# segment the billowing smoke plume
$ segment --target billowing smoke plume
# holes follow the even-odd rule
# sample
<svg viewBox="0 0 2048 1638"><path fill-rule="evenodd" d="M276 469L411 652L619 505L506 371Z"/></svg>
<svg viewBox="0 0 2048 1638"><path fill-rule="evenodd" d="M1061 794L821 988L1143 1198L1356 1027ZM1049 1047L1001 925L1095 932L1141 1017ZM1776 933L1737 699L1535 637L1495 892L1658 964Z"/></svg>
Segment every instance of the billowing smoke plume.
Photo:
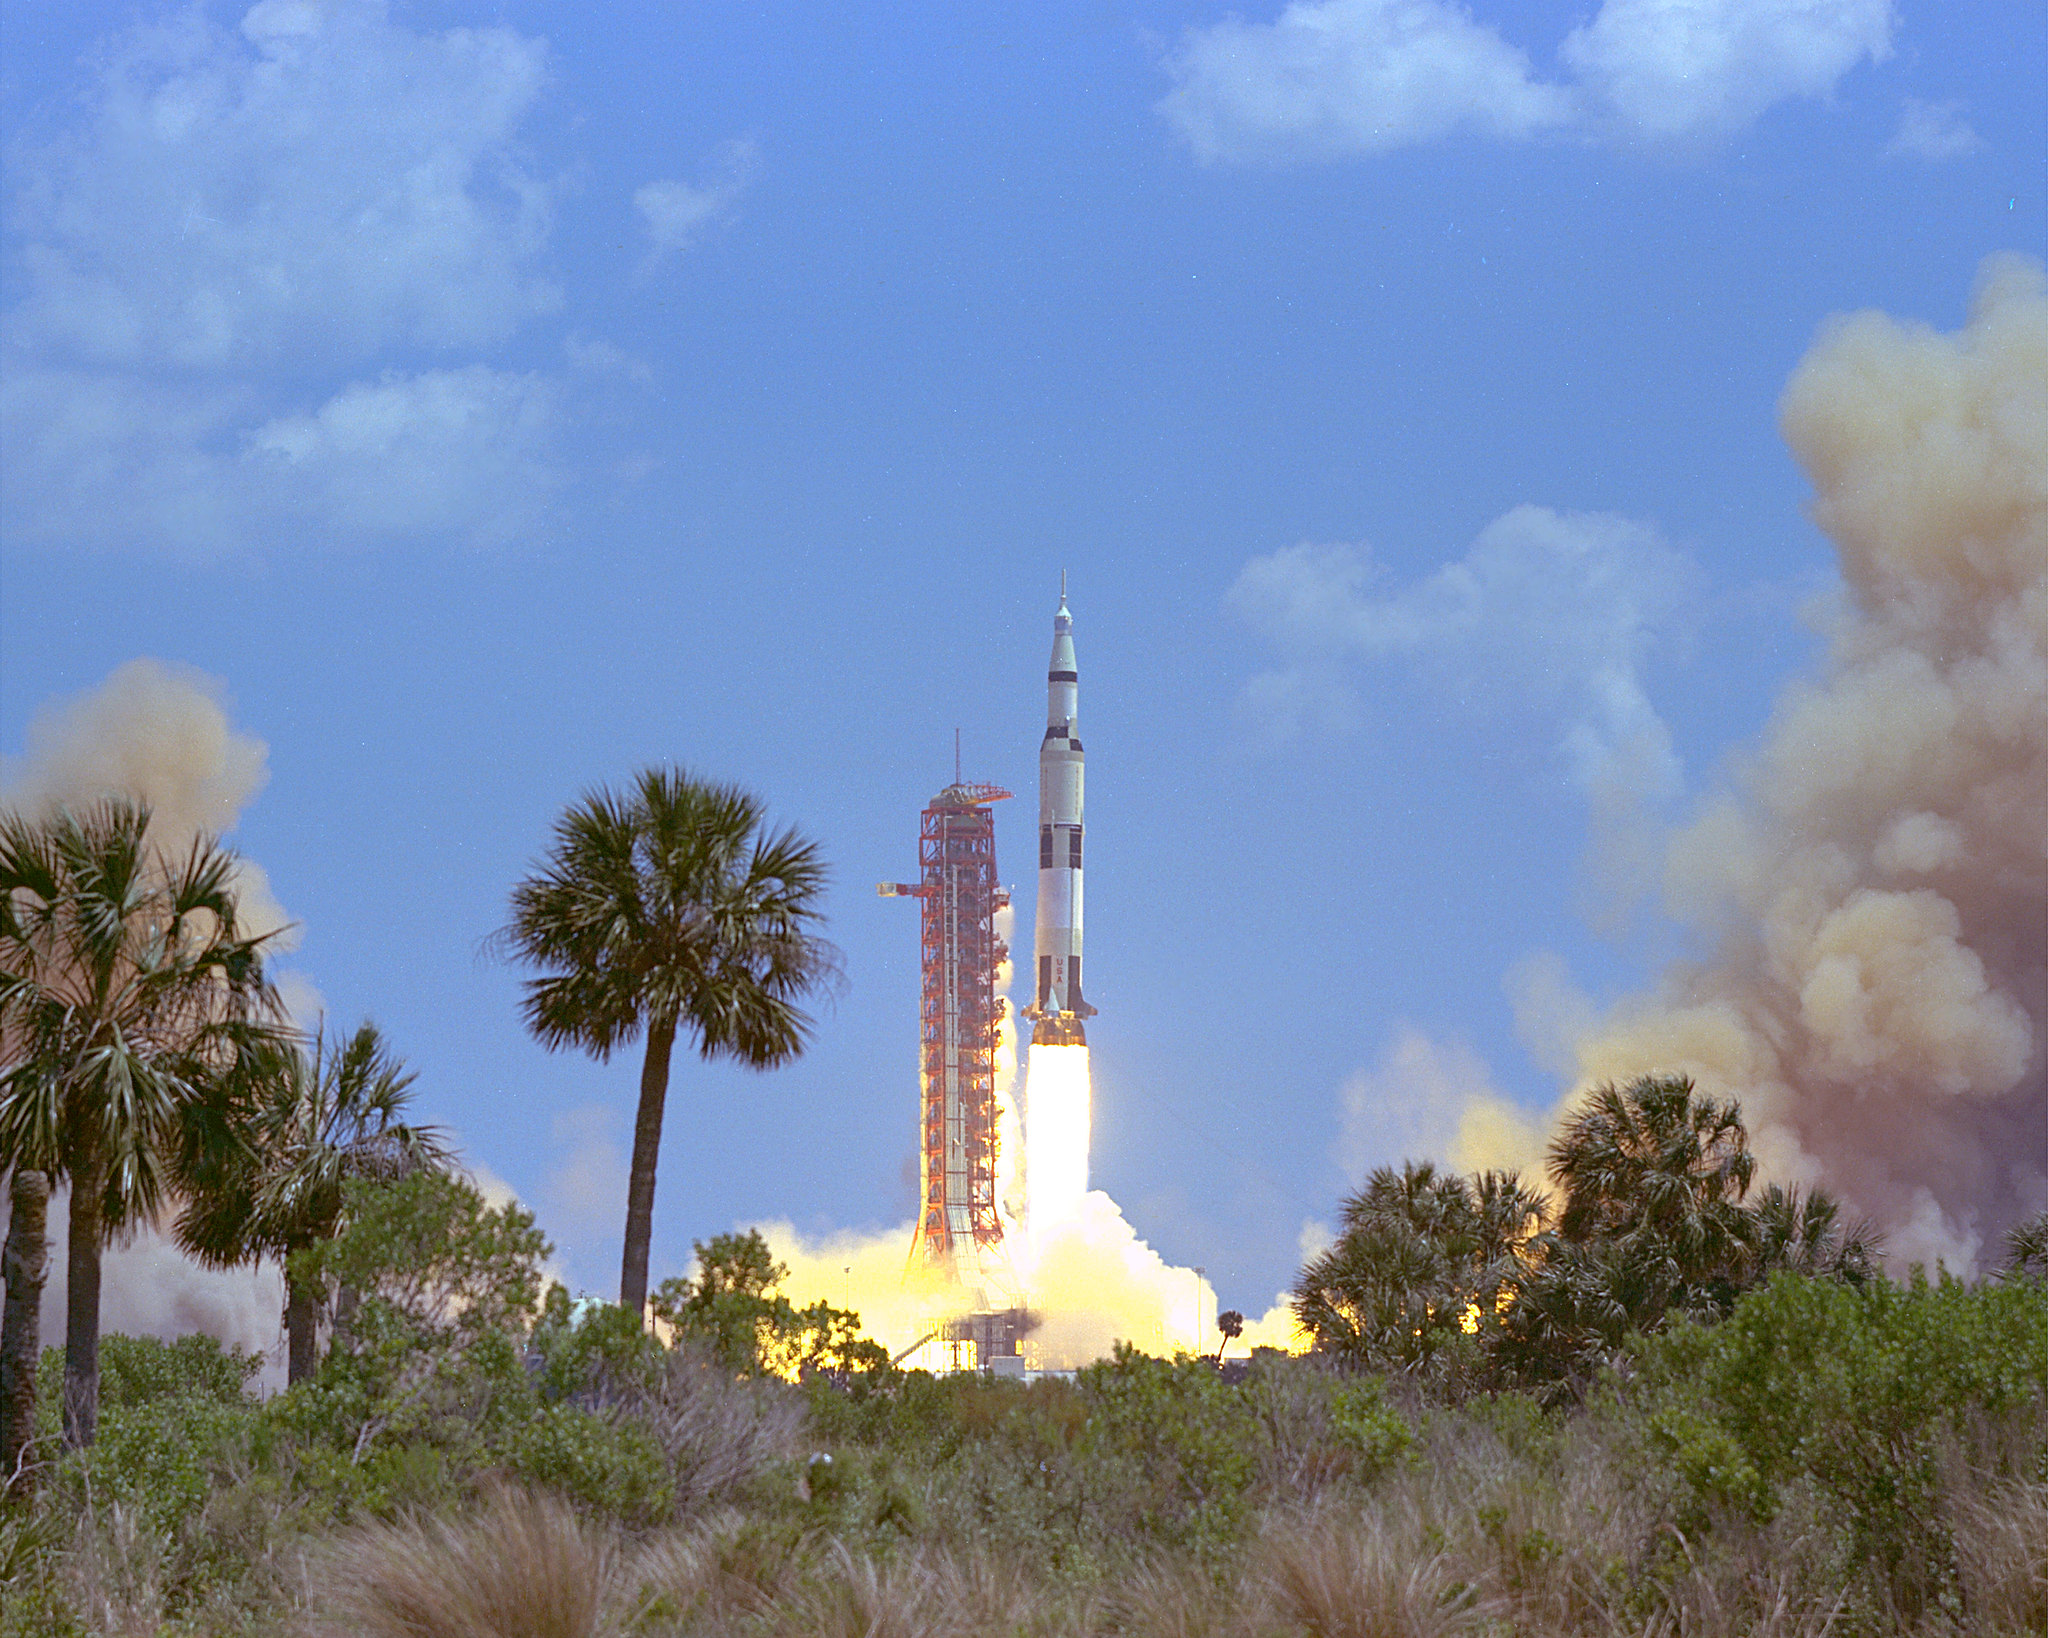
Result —
<svg viewBox="0 0 2048 1638"><path fill-rule="evenodd" d="M1037 1325L1026 1342L1026 1358L1040 1368L1068 1369L1107 1356L1120 1340L1154 1353L1219 1349L1217 1293L1194 1269L1173 1266L1138 1235L1107 1192L1085 1190L1089 1066L1086 1046L1033 1047L1025 1099L1026 1121L1047 1095L1045 1076L1057 1083L1052 1106L1066 1125L1056 1137L1080 1153L1062 1157L1061 1178L1080 1180L1070 1188L1030 1192L1031 1210L1023 1222L1005 1219L1012 1272ZM960 1306L959 1294L904 1279L912 1226L882 1234L809 1242L785 1222L759 1225L779 1260L791 1270L784 1290L801 1305L823 1300L858 1311L867 1331L896 1354L912 1349ZM1277 1296L1267 1314L1248 1322L1234 1348L1293 1345L1296 1328L1283 1298ZM1061 1146L1034 1136L1030 1153L1039 1159ZM908 1355L911 1364L933 1363L937 1349Z"/></svg>
<svg viewBox="0 0 2048 1638"><path fill-rule="evenodd" d="M1043 1368L1070 1368L1108 1355L1118 1340L1154 1353L1218 1349L1216 1291L1192 1269L1173 1266L1137 1235L1108 1194L1091 1191L1074 1220L1020 1270L1038 1326L1027 1342L1028 1357ZM904 1277L913 1224L881 1233L807 1239L786 1222L756 1224L790 1274L782 1290L800 1305L823 1300L859 1313L865 1330L896 1354L930 1334L935 1320L958 1309L958 1299L920 1289ZM1295 1337L1291 1313L1278 1297L1267 1314L1247 1321L1245 1333L1231 1348L1237 1356L1253 1345L1288 1347Z"/></svg>
<svg viewBox="0 0 2048 1638"><path fill-rule="evenodd" d="M197 672L142 657L120 666L95 690L42 708L29 726L27 756L0 764L0 804L29 813L117 794L148 802L153 810L151 836L164 848L178 850L198 834L219 835L232 829L246 805L268 783L267 748L261 741L231 729L217 683ZM261 934L283 931L289 924L260 867L243 858L237 879L238 901L252 931Z"/></svg>
<svg viewBox="0 0 2048 1638"><path fill-rule="evenodd" d="M2009 1223L2048 1204L2048 282L2036 262L2000 257L1984 265L1969 322L1953 336L1867 312L1830 323L1793 375L1781 403L1782 432L1816 487L1813 516L1837 546L1843 585L1819 675L1787 690L1757 750L1669 847L1664 875L1675 912L1708 935L1708 957L1668 973L1653 997L1620 1007L1578 1041L1578 1070L1589 1081L1678 1069L1741 1099L1768 1175L1829 1187L1887 1231L1892 1260L1978 1267Z"/></svg>
<svg viewBox="0 0 2048 1638"><path fill-rule="evenodd" d="M153 808L152 837L174 850L196 835L228 832L267 779L265 745L231 728L216 682L195 672L140 658L118 668L98 689L43 709L29 727L27 755L5 765L0 804L26 813L118 794L147 801ZM162 1236L145 1228L129 1244L109 1250L103 1267L102 1326L109 1331L170 1337L197 1330L243 1346L269 1347L278 1334L283 1282L274 1268L210 1273L182 1256ZM279 932L272 948L289 947L289 921L260 867L244 858L237 879L238 900L253 932ZM60 1241L65 1213L61 1191L51 1212L55 1252L43 1304L44 1334L61 1339L64 1268ZM293 974L279 974L280 990L294 1015L308 1021L321 1005L310 984Z"/></svg>

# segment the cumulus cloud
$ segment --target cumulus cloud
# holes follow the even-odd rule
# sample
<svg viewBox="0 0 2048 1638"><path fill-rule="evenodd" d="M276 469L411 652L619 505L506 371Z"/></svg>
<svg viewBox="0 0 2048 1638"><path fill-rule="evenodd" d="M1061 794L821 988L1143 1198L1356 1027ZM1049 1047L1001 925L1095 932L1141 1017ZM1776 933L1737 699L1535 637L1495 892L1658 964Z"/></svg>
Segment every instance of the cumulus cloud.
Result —
<svg viewBox="0 0 2048 1638"><path fill-rule="evenodd" d="M758 149L751 141L739 140L722 146L710 179L696 184L660 179L643 184L634 194L634 204L651 245L646 268L688 245L705 225L726 211L750 183L758 163Z"/></svg>
<svg viewBox="0 0 2048 1638"><path fill-rule="evenodd" d="M0 409L10 479L0 505L17 538L103 546L153 545L196 556L292 543L442 537L488 543L533 530L561 476L551 458L559 386L550 378L445 356L494 349L561 300L542 270L552 192L521 163L516 135L546 84L546 47L502 27L420 32L393 23L382 0L263 0L227 29L195 9L113 38L74 125L48 145L9 156L21 188L13 225L20 276L4 324L10 364Z"/></svg>
<svg viewBox="0 0 2048 1638"><path fill-rule="evenodd" d="M1906 98L1898 128L1884 150L1887 156L1939 161L1963 157L1981 150L1985 145L1964 116L1961 102L1931 103L1912 98Z"/></svg>
<svg viewBox="0 0 2048 1638"><path fill-rule="evenodd" d="M240 459L240 478L282 512L298 513L335 531L369 538L441 532L488 546L534 528L561 477L550 457L549 442L556 418L556 388L546 377L475 365L460 369L386 374L375 382L352 383L311 413L275 418L254 431Z"/></svg>
<svg viewBox="0 0 2048 1638"><path fill-rule="evenodd" d="M1556 54L1569 79L1539 79L1525 54L1453 0L1293 0L1272 23L1225 22L1191 30L1165 65L1176 84L1160 107L1201 159L1233 161L1330 159L1436 140L1460 131L1509 141L1553 134L1661 145L1702 143L1730 136L1782 100L1826 96L1860 62L1889 54L1891 0L1605 0L1593 18L1560 41Z"/></svg>
<svg viewBox="0 0 2048 1638"><path fill-rule="evenodd" d="M1394 588L1363 547L1298 545L1249 562L1228 595L1233 609L1280 650L1285 664L1248 685L1246 707L1281 737L1345 724L1357 711L1356 667L1397 660L1414 666L1468 705L1492 713L1540 713L1568 772L1601 813L1611 814L1677 794L1683 774L1667 728L1650 703L1641 674L1655 643L1673 628L1696 569L1650 527L1615 515L1563 513L1525 504L1489 524L1463 558L1412 585Z"/></svg>
<svg viewBox="0 0 2048 1638"><path fill-rule="evenodd" d="M1569 34L1558 52L1600 112L1628 134L1646 140L1687 142L1723 138L1748 127L1769 107L1786 100L1823 97L1859 62L1882 60L1890 51L1892 0L1605 0L1592 20Z"/></svg>
<svg viewBox="0 0 2048 1638"><path fill-rule="evenodd" d="M1573 115L1568 93L1533 80L1528 59L1450 0L1293 0L1273 24L1250 24L1235 18L1190 33L1170 67L1177 84L1161 106L1202 159L1301 158L1367 153L1441 138L1459 129L1512 139L1564 125Z"/></svg>
<svg viewBox="0 0 2048 1638"><path fill-rule="evenodd" d="M395 26L378 0L262 0L230 31L192 10L120 37L102 66L81 125L46 150L16 156L25 184L20 227L27 287L9 322L15 343L91 363L218 368L292 357L366 356L393 344L473 347L499 341L560 296L532 267L548 229L549 191L519 166L510 140L544 85L545 46L505 29L454 29L437 36Z"/></svg>

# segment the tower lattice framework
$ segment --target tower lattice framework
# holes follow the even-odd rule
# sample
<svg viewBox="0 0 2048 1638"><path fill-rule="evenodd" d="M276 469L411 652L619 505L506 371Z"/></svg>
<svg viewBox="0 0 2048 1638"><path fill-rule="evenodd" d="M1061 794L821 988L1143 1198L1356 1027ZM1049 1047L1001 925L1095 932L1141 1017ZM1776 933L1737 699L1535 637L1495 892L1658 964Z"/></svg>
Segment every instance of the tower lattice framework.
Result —
<svg viewBox="0 0 2048 1638"><path fill-rule="evenodd" d="M991 804L1012 794L997 786L956 781L932 799L921 815L918 883L882 884L883 895L913 897L921 902L920 1080L920 1208L910 1267L945 1274L972 1295L1001 1284L1008 1265L997 1198L998 1118L996 1067L1002 1011L996 976L1009 951L995 930L995 915L1010 902L997 877Z"/></svg>

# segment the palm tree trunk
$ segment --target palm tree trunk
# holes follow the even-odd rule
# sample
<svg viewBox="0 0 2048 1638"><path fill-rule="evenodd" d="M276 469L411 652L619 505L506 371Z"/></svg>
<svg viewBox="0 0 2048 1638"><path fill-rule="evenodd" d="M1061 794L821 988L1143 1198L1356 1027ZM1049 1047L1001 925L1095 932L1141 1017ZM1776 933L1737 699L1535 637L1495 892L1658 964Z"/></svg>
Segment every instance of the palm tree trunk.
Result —
<svg viewBox="0 0 2048 1638"><path fill-rule="evenodd" d="M319 1294L314 1282L293 1276L288 1269L286 1276L287 1298L286 1312L288 1385L294 1385L312 1376L317 1367L317 1329L319 1310Z"/></svg>
<svg viewBox="0 0 2048 1638"><path fill-rule="evenodd" d="M101 1269L103 1228L101 1194L104 1183L102 1164L96 1159L72 1169L67 1245L66 1348L63 1412L64 1448L80 1449L94 1442L99 1404L99 1336Z"/></svg>
<svg viewBox="0 0 2048 1638"><path fill-rule="evenodd" d="M0 1269L4 1271L4 1317L0 1317L0 1497L28 1484L19 1471L33 1431L36 1369L40 1352L40 1307L47 1270L47 1231L48 1175L40 1171L17 1168L12 1176L10 1222Z"/></svg>
<svg viewBox="0 0 2048 1638"><path fill-rule="evenodd" d="M676 1030L674 1019L649 1021L631 1165L621 1271L620 1305L636 1315L645 1315L656 1171L672 1048Z"/></svg>
<svg viewBox="0 0 2048 1638"><path fill-rule="evenodd" d="M334 1316L330 1347L345 1354L353 1353L355 1349L354 1322L359 1305L359 1294L355 1287L344 1284L337 1288L334 1309Z"/></svg>

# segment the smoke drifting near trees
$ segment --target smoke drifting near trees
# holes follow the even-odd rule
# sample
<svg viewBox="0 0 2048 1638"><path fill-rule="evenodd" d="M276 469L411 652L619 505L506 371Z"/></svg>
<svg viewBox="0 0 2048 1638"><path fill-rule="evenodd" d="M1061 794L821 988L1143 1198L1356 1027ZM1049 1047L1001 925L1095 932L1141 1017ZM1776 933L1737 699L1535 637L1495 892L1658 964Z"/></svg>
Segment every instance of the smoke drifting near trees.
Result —
<svg viewBox="0 0 2048 1638"><path fill-rule="evenodd" d="M151 834L164 849L179 850L198 834L228 832L268 779L266 745L231 727L217 684L202 674L144 658L125 663L97 688L43 710L28 729L28 755L6 765L0 783L0 804L28 813L118 795L146 801L153 809ZM170 1338L197 1330L237 1345L268 1350L280 1332L283 1278L273 1266L217 1272L202 1269L156 1231L146 1228L108 1250L102 1267L102 1316L105 1330ZM245 858L239 864L236 891L251 930L277 934L274 948L290 948L290 922L260 866ZM45 1338L61 1339L66 1269L61 1251L52 1256L41 1312ZM303 977L278 974L280 991L295 1016L310 1019L321 1003ZM52 1198L51 1233L59 1246L68 1211L68 1191L61 1189Z"/></svg>
<svg viewBox="0 0 2048 1638"><path fill-rule="evenodd" d="M1831 1188L1884 1229L1894 1263L1943 1261L1961 1272L1980 1266L2007 1224L2048 1204L2048 606L2048 282L2039 263L2008 256L1984 264L1968 324L1951 336L1869 311L1830 322L1793 375L1781 401L1781 430L1816 488L1812 515L1836 545L1842 581L1819 674L1788 688L1756 750L1668 843L1664 881L1673 912L1705 935L1709 956L1669 971L1652 995L1619 1007L1578 1040L1577 1065L1585 1082L1677 1069L1742 1100L1766 1176Z"/></svg>

